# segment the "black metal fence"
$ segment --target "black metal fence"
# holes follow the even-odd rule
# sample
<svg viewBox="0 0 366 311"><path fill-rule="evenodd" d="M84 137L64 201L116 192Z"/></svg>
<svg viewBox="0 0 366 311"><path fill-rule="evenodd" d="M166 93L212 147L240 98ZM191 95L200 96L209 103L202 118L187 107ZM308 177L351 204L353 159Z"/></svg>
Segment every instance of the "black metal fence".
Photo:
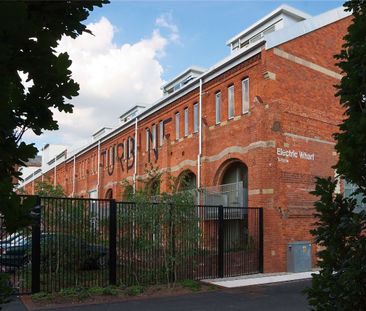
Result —
<svg viewBox="0 0 366 311"><path fill-rule="evenodd" d="M42 291L51 292L71 287L85 287L115 285L143 285L169 283L184 279L204 279L257 273L263 271L263 212L261 208L232 208L220 206L182 205L163 203L149 203L117 202L113 200L80 199L70 198L36 198L35 216L39 213L32 227L27 227L11 236L6 236L2 227L0 263L1 270L10 274L12 283L18 293L25 293ZM12 240L17 235L19 240Z"/></svg>

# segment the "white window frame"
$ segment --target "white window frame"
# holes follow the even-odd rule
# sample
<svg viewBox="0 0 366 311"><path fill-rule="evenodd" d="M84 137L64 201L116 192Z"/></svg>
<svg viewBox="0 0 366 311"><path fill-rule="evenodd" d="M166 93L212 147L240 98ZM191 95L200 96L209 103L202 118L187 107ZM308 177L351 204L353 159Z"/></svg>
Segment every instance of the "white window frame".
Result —
<svg viewBox="0 0 366 311"><path fill-rule="evenodd" d="M150 149L150 140L149 142L150 138L150 132L149 128L146 128L146 151L147 153Z"/></svg>
<svg viewBox="0 0 366 311"><path fill-rule="evenodd" d="M152 127L152 141L153 149L156 149L157 145L157 129L156 124L153 124Z"/></svg>
<svg viewBox="0 0 366 311"><path fill-rule="evenodd" d="M221 122L221 92L217 92L215 95L215 122L216 124L220 124Z"/></svg>
<svg viewBox="0 0 366 311"><path fill-rule="evenodd" d="M188 131L189 125L189 112L188 107L184 109L184 137L187 137L188 135L189 129Z"/></svg>
<svg viewBox="0 0 366 311"><path fill-rule="evenodd" d="M235 114L235 101L234 94L235 88L234 90L234 85L230 85L228 88L228 118L229 120L234 118ZM232 110L232 115L231 113Z"/></svg>
<svg viewBox="0 0 366 311"><path fill-rule="evenodd" d="M249 78L246 78L242 80L242 112L243 114L248 113L250 109L249 92Z"/></svg>
<svg viewBox="0 0 366 311"><path fill-rule="evenodd" d="M127 159L127 151L128 147L127 149L128 140L127 138L124 142L124 146L123 159Z"/></svg>
<svg viewBox="0 0 366 311"><path fill-rule="evenodd" d="M180 115L178 111L175 115L175 119L176 135L176 140L179 140L180 138Z"/></svg>
<svg viewBox="0 0 366 311"><path fill-rule="evenodd" d="M127 159L130 159L132 154L133 145L132 143L132 139L129 135L128 140L128 152Z"/></svg>
<svg viewBox="0 0 366 311"><path fill-rule="evenodd" d="M199 123L198 110L198 103L195 103L193 106L193 132L196 133L198 132Z"/></svg>
<svg viewBox="0 0 366 311"><path fill-rule="evenodd" d="M159 145L162 146L164 142L164 125L163 121L160 121L159 124Z"/></svg>

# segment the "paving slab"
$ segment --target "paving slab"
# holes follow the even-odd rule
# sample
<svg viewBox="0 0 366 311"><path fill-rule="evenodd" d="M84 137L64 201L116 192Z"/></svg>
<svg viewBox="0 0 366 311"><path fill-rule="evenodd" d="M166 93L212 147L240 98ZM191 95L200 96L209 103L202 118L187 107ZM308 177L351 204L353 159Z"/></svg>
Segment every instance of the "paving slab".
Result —
<svg viewBox="0 0 366 311"><path fill-rule="evenodd" d="M257 274L245 276L229 278L219 279L211 279L203 280L203 282L226 288L233 288L249 286L285 282L298 280L302 280L311 279L313 274L320 273L317 271L309 271L311 272L291 273L275 273Z"/></svg>

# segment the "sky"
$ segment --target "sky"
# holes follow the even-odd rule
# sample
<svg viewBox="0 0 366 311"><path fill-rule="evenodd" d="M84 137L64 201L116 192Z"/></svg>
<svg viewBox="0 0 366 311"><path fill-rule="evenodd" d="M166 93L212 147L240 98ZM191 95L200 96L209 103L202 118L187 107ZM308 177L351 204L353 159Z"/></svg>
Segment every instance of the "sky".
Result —
<svg viewBox="0 0 366 311"><path fill-rule="evenodd" d="M57 51L67 51L73 62L71 66L72 76L80 85L80 95L72 99L74 106L74 114L67 114L54 111L54 116L59 122L59 130L45 133L38 137L28 130L24 136L24 141L35 144L40 150L47 143L64 145L71 149L90 143L92 134L105 126L115 128L118 124L118 117L134 105L139 104L150 106L162 96L161 85L170 80L192 65L208 68L231 53L225 42L282 4L287 4L313 16L343 5L343 1L260 1L230 1L208 0L182 1L176 0L154 1L142 1L112 0L111 3L101 8L96 8L85 22L94 35L85 33L76 39L62 38Z"/></svg>

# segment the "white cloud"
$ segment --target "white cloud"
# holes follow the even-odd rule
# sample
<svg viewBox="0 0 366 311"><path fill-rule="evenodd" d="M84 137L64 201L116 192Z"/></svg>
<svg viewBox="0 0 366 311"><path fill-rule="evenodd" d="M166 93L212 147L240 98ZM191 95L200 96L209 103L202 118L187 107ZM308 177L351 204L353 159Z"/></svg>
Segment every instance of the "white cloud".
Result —
<svg viewBox="0 0 366 311"><path fill-rule="evenodd" d="M164 13L157 18L155 22L158 27L160 27L167 28L170 32L169 38L172 42L179 43L180 43L179 31L177 25L173 23L173 18L171 13Z"/></svg>
<svg viewBox="0 0 366 311"><path fill-rule="evenodd" d="M46 133L36 140L33 133L28 133L24 136L26 141L36 141L39 145L45 142L71 145L76 146L88 139L95 131L104 126L115 127L118 123L118 117L128 109L137 104L145 104L150 105L162 95L160 87L164 82L162 78L163 69L159 59L164 56L167 45L171 42L175 42L179 35L178 29L174 25L170 14L157 18L155 27L150 36L132 44L128 43L120 45L115 44L113 40L116 29L107 18L103 17L97 22L89 24L88 27L94 34L85 33L76 39L64 38L60 41L58 52L67 51L72 59L71 71L73 78L80 84L80 95L72 100L74 107L74 114L67 114L54 111L55 118L59 121L60 130ZM168 28L170 34L165 36L160 33L160 28Z"/></svg>

